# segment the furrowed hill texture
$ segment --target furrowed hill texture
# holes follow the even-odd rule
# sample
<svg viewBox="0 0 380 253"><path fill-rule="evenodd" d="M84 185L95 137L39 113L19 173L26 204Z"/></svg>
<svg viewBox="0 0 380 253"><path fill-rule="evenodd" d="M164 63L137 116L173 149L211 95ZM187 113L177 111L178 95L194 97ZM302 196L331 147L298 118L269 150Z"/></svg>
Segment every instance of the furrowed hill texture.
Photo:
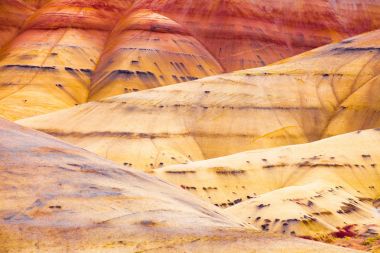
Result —
<svg viewBox="0 0 380 253"><path fill-rule="evenodd" d="M104 4L101 0L91 1L82 0L78 1L62 0L52 2L45 5L24 22L22 32L0 51L0 114L4 117L10 119L16 119L70 107L87 101L89 85L92 73L101 54L109 33L121 16L122 11L129 6L128 1L111 0Z"/></svg>
<svg viewBox="0 0 380 253"><path fill-rule="evenodd" d="M380 214L375 207L380 198L380 158L378 150L380 142L380 129L355 132L326 139L312 143L245 152L219 158L191 163L184 165L175 165L154 171L157 176L180 186L185 189L218 206L225 208L243 220L260 228L264 231L301 235L315 236L338 231L345 226L355 226L359 233L365 233L370 229L379 232Z"/></svg>
<svg viewBox="0 0 380 253"><path fill-rule="evenodd" d="M207 252L215 251L222 252L277 252L281 251L294 253L321 252L358 252L323 244L289 237L271 236L244 227L216 207L202 202L188 193L158 179L130 169L126 170L81 149L69 145L42 133L20 127L15 124L0 120L0 178L2 183L0 187L0 245L2 252Z"/></svg>
<svg viewBox="0 0 380 253"><path fill-rule="evenodd" d="M90 100L96 100L115 95L157 87L171 83L176 83L194 80L200 77L218 74L223 72L223 69L210 53L205 49L201 43L197 40L183 27L171 19L148 10L142 10L133 13L121 20L110 36L109 42L106 47L97 67L95 75L93 76L90 95Z"/></svg>
<svg viewBox="0 0 380 253"><path fill-rule="evenodd" d="M142 0L135 2L133 8L149 8L173 19L187 27L207 48L221 63L228 72L241 69L262 66L276 61L332 42L336 42L346 37L379 28L380 22L379 14L380 10L380 2L371 0L359 1L322 1L318 0L312 2L303 0L297 1L288 0L282 1L273 0L265 1L228 0L204 1L200 0L192 1L172 0Z"/></svg>
<svg viewBox="0 0 380 253"><path fill-rule="evenodd" d="M13 0L2 0L0 3L0 47L4 46L8 42L17 35L22 26L22 25L26 18L27 18L34 13L35 9L25 3L21 1Z"/></svg>
<svg viewBox="0 0 380 253"><path fill-rule="evenodd" d="M3 0L0 4L0 81L0 115L11 120L15 120L71 107L84 102L102 99L111 96L195 79L224 72L265 65L328 43L339 41L344 38L380 28L380 1L374 0L324 1L293 0L277 1L218 0L214 1L166 0L73 0L39 1Z"/></svg>
<svg viewBox="0 0 380 253"><path fill-rule="evenodd" d="M322 47L267 67L240 71L179 84L114 97L106 100L84 104L75 108L19 121L19 123L48 133L122 164L148 171L171 164L176 164L222 156L248 150L309 142L336 135L351 132L356 130L380 127L380 78L380 29L334 44Z"/></svg>

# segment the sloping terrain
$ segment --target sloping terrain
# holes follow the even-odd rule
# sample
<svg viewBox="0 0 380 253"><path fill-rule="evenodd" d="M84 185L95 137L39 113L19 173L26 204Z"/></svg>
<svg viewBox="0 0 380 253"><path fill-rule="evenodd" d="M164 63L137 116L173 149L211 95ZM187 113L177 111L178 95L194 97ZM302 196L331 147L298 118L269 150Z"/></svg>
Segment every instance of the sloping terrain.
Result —
<svg viewBox="0 0 380 253"><path fill-rule="evenodd" d="M228 72L236 70L261 66L274 62L328 43L337 42L347 37L380 28L380 2L371 0L348 0L344 1L324 0L309 1L305 0L271 0L267 1L225 0L204 1L200 0L185 1L179 0L141 0L134 2L133 8L147 8L169 17L188 28L195 37L215 56Z"/></svg>
<svg viewBox="0 0 380 253"><path fill-rule="evenodd" d="M0 252L173 252L337 253L369 251L376 253L380 248L380 0L212 0L0 0Z"/></svg>
<svg viewBox="0 0 380 253"><path fill-rule="evenodd" d="M216 250L220 252L276 252L280 251L293 252L355 252L345 249L288 237L269 236L244 227L211 205L201 202L190 194L158 179L130 169L126 170L81 149L69 145L42 133L23 128L11 123L0 120L0 178L2 183L0 187L0 248L2 252L140 252L208 252Z"/></svg>
<svg viewBox="0 0 380 253"><path fill-rule="evenodd" d="M358 197L348 192L342 187L317 181L306 185L298 186L289 186L260 195L253 199L241 203L227 209L230 213L242 218L242 220L259 227L264 231L269 231L279 233L313 237L317 238L330 233L339 237L339 232L342 231L341 237L347 236L352 237L360 234L371 233L374 235L378 234L380 230L380 214L373 205L364 202ZM342 233L345 229L346 234Z"/></svg>
<svg viewBox="0 0 380 253"><path fill-rule="evenodd" d="M380 140L380 133L378 129L360 131L329 138L311 143L259 150L249 151L218 158L186 164L174 165L156 170L155 174L164 179L172 182L185 188L190 187L192 192L213 203L226 207L234 204L233 200L241 198L240 202L261 194L285 187L297 185L304 185L320 180L339 186L343 186L346 191L352 192L361 197L369 198L374 201L380 197L380 157L377 151ZM204 190L203 187L210 188L210 191Z"/></svg>
<svg viewBox="0 0 380 253"><path fill-rule="evenodd" d="M21 1L15 0L2 0L0 3L0 48L8 42L14 37L16 36L21 28L23 23L28 17L34 13L35 9L25 3Z"/></svg>
<svg viewBox="0 0 380 253"><path fill-rule="evenodd" d="M157 176L180 186L220 207L227 207L235 215L265 231L293 234L305 236L314 236L335 232L346 226L355 226L359 233L365 233L370 230L379 232L380 214L375 207L380 195L380 158L378 150L380 142L380 133L379 129L351 133L330 138L312 143L245 152L224 157L182 165L176 165L154 171Z"/></svg>
<svg viewBox="0 0 380 253"><path fill-rule="evenodd" d="M162 86L169 84L194 80L201 77L219 74L223 72L223 69L210 53L183 27L171 19L148 10L141 10L130 14L120 21L110 36L109 42L103 52L92 80L92 84L90 88L90 100L97 100L119 94Z"/></svg>
<svg viewBox="0 0 380 253"><path fill-rule="evenodd" d="M0 115L11 120L15 120L71 107L78 104L111 96L185 81L233 70L265 65L328 43L334 42L359 33L380 28L380 1L368 0L330 1L320 0L311 2L307 0L266 1L226 0L209 1L149 0L58 0L52 1L22 0L3 0L0 7L1 32L0 45L5 45L0 51Z"/></svg>
<svg viewBox="0 0 380 253"><path fill-rule="evenodd" d="M176 164L222 156L253 149L309 142L323 138L362 129L380 127L379 73L380 69L380 30L369 33L311 51L267 67L240 71L185 83L118 96L106 100L84 104L72 109L19 121L22 124L48 133L89 150L116 162L149 171L171 164Z"/></svg>
<svg viewBox="0 0 380 253"><path fill-rule="evenodd" d="M51 1L52 0L20 0L23 2L28 4L28 5L33 7L37 9L40 8L44 5Z"/></svg>
<svg viewBox="0 0 380 253"><path fill-rule="evenodd" d="M96 62L102 51L108 35L124 9L129 6L128 1L121 1L113 0L104 5L101 0L91 1L80 0L80 1L61 0L45 5L25 22L22 33L15 38L0 54L0 114L4 117L10 119L17 119L70 107L87 101L91 75L96 65Z"/></svg>

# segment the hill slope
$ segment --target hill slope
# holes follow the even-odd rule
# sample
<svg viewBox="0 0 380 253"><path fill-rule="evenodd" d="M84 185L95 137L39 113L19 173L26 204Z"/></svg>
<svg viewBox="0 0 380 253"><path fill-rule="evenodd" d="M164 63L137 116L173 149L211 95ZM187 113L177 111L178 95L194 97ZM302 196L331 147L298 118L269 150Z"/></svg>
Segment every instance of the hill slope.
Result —
<svg viewBox="0 0 380 253"><path fill-rule="evenodd" d="M228 206L228 202L232 202L237 199L245 200L261 194L285 187L297 185L305 185L319 180L338 186L344 186L345 190L365 198L375 200L380 197L380 176L379 172L380 157L377 151L380 140L380 130L367 130L342 135L306 144L287 146L275 148L249 151L218 158L186 164L174 165L155 170L155 174L178 185L182 185L203 198L221 206Z"/></svg>
<svg viewBox="0 0 380 253"><path fill-rule="evenodd" d="M162 86L169 84L193 80L201 77L223 73L223 69L218 62L204 47L201 43L192 36L185 28L174 21L162 15L144 9L133 12L128 15L120 21L118 25L114 28L97 66L90 89L90 100L97 100L119 94Z"/></svg>
<svg viewBox="0 0 380 253"><path fill-rule="evenodd" d="M374 206L351 193L340 186L319 181L299 186L289 186L260 195L253 199L241 203L226 209L232 214L241 218L241 220L255 225L265 231L302 236L309 236L313 238L323 237L330 233L338 238L346 236L351 237L364 234L374 236L380 232L380 215Z"/></svg>
<svg viewBox="0 0 380 253"><path fill-rule="evenodd" d="M125 170L84 150L69 145L43 134L0 120L0 178L3 183L0 188L1 203L0 214L0 242L2 251L11 252L30 252L34 251L53 252L92 252L96 251L107 252L135 252L139 251L168 252L188 251L197 252L209 252L216 249L220 252L230 252L238 250L242 252L276 252L280 250L291 252L355 252L344 249L287 237L267 236L244 227L210 205L203 203L184 191L155 178L133 170Z"/></svg>
<svg viewBox="0 0 380 253"><path fill-rule="evenodd" d="M184 2L180 0L141 0L135 2L132 8L148 8L171 18L188 28L201 43L207 47L211 54L215 56L228 72L241 69L262 66L320 46L326 44L339 41L347 37L380 28L380 4L376 1L367 0L331 1L323 1L319 0L311 2L304 0L293 1L289 0L282 1L272 0L267 1L223 0L208 1L196 0Z"/></svg>
<svg viewBox="0 0 380 253"><path fill-rule="evenodd" d="M339 228L354 226L361 233L366 233L368 229L379 232L380 216L374 205L380 198L380 157L378 151L378 146L380 142L380 131L375 129L341 135L312 143L245 152L229 156L182 165L176 165L154 171L156 175L166 180L179 185L202 198L222 207L228 207L231 213L256 226L268 231L314 237L333 232L338 232Z"/></svg>
<svg viewBox="0 0 380 253"><path fill-rule="evenodd" d="M15 120L71 107L78 104L111 96L185 81L239 69L262 66L331 42L336 42L344 38L368 31L380 28L380 2L371 0L329 1L320 0L311 2L306 0L267 1L223 0L205 2L201 0L192 1L164 0L117 0L103 1L99 0L15 1L4 0L0 5L1 33L0 45L6 45L0 51L0 115L11 120Z"/></svg>
<svg viewBox="0 0 380 253"><path fill-rule="evenodd" d="M380 91L379 64L380 29L342 42L317 49L266 67L235 72L194 81L115 97L102 101L85 104L72 109L19 121L21 124L41 130L87 149L107 158L122 164L129 165L148 171L167 165L211 158L248 150L315 141L322 138L366 128L375 128L380 126L380 101L377 95Z"/></svg>
<svg viewBox="0 0 380 253"><path fill-rule="evenodd" d="M0 48L8 42L17 35L23 24L23 23L28 17L34 13L35 9L22 1L14 0L4 0L0 2Z"/></svg>

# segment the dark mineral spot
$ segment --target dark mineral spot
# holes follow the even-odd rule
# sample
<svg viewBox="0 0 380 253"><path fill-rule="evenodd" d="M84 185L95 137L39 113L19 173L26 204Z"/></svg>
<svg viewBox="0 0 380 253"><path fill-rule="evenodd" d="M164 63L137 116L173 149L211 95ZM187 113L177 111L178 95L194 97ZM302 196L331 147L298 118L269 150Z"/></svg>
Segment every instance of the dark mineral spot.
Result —
<svg viewBox="0 0 380 253"><path fill-rule="evenodd" d="M59 209L63 208L59 205L54 205L56 206L49 206L50 209Z"/></svg>
<svg viewBox="0 0 380 253"><path fill-rule="evenodd" d="M144 220L139 223L144 226L151 227L157 225L154 221L148 220Z"/></svg>
<svg viewBox="0 0 380 253"><path fill-rule="evenodd" d="M260 204L256 207L260 209L265 207L269 207L271 205L269 204L264 205L266 204Z"/></svg>

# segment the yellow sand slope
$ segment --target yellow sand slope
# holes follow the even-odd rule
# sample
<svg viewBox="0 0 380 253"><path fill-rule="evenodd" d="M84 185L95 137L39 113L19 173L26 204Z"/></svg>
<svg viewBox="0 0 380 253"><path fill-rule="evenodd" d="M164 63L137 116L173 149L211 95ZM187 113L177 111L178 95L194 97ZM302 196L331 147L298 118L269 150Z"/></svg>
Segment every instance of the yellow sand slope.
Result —
<svg viewBox="0 0 380 253"><path fill-rule="evenodd" d="M357 196L368 198L375 200L380 197L380 155L378 151L380 140L380 130L367 130L333 137L312 143L259 150L250 151L213 159L186 164L169 166L155 171L156 175L171 182L186 188L190 187L192 192L213 203L228 207L228 203L240 198L246 200L258 195L288 186L300 186L320 180L326 183L336 186L343 186L344 190Z"/></svg>
<svg viewBox="0 0 380 253"><path fill-rule="evenodd" d="M154 171L156 175L179 186L221 207L230 207L231 213L264 230L285 233L294 233L298 235L311 235L324 234L336 231L338 227L342 228L349 225L356 224L361 233L365 233L366 229L378 229L380 214L373 205L380 197L380 156L378 149L380 142L380 130L375 129L341 135L312 143L246 152L224 157L181 165L176 165ZM370 224L378 224L372 228Z"/></svg>
<svg viewBox="0 0 380 253"><path fill-rule="evenodd" d="M380 69L379 53L380 41L380 29L345 41L320 48L270 66L211 77L190 82L115 97L102 101L85 104L72 109L19 121L21 124L47 132L119 163L150 171L157 167L216 157L253 149L309 142L325 137L362 129L380 127L379 73Z"/></svg>
<svg viewBox="0 0 380 253"><path fill-rule="evenodd" d="M72 107L78 104L115 95L182 82L220 73L266 65L314 48L365 32L380 28L380 2L372 0L348 0L342 1L310 0L272 0L264 1L220 0L208 1L198 0L42 0L1 0L0 8L0 116L10 120L16 120Z"/></svg>
<svg viewBox="0 0 380 253"><path fill-rule="evenodd" d="M107 45L100 59L91 83L89 100L97 100L125 93L163 86L170 84L193 80L203 77L223 73L223 69L218 62L205 48L202 44L189 33L185 27L166 17L154 12L147 10L139 10L128 15L120 21L109 37Z"/></svg>
<svg viewBox="0 0 380 253"><path fill-rule="evenodd" d="M303 236L319 237L333 232L339 236L337 232L346 230L346 234L341 236L354 236L358 234L373 233L380 231L380 212L370 203L364 202L354 193L350 193L340 186L318 181L307 185L297 186L289 186L260 195L253 199L226 209L232 214L240 218L244 221L254 225L265 231Z"/></svg>
<svg viewBox="0 0 380 253"><path fill-rule="evenodd" d="M245 228L230 217L211 205L202 202L188 193L158 179L133 170L126 170L83 150L64 143L47 135L0 120L0 181L0 248L2 252L213 252L281 252L357 252L340 248L293 238L264 235L249 228Z"/></svg>
<svg viewBox="0 0 380 253"><path fill-rule="evenodd" d="M0 116L12 120L28 117L74 106L87 101L91 76L94 70L110 31L119 18L124 9L130 7L130 1L111 0L104 4L99 0L88 1L82 0L58 0L44 5L37 11L24 23L19 35L0 51Z"/></svg>

